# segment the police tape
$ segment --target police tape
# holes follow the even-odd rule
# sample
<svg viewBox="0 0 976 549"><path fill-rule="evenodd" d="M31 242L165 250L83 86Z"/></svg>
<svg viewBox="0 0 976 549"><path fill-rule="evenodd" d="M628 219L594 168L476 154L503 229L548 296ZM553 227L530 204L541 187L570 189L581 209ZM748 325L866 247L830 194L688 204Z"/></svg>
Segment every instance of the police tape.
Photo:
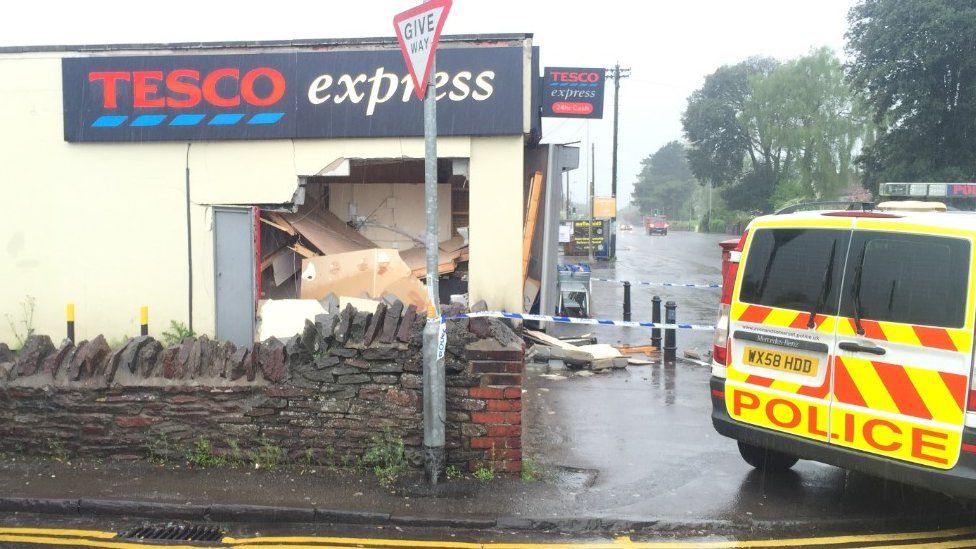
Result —
<svg viewBox="0 0 976 549"><path fill-rule="evenodd" d="M662 287L675 287L698 288L718 289L722 287L721 284L687 284L663 282L653 282L631 281L631 285L636 285ZM591 278L592 281L614 283L622 284L627 281L603 278Z"/></svg>
<svg viewBox="0 0 976 549"><path fill-rule="evenodd" d="M442 316L443 321L476 318L505 318L509 319L572 324L614 326L644 328L695 330L715 330L714 326L708 325L686 324L672 324L648 322L625 321L541 315L525 313L513 313L497 311L481 311L448 316Z"/></svg>

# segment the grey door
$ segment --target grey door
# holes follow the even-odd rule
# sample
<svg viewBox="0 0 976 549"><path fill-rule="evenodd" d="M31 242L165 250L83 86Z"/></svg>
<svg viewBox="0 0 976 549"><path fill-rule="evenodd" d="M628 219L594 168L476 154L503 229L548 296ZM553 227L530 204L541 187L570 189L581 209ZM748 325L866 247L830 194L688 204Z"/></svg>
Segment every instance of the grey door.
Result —
<svg viewBox="0 0 976 549"><path fill-rule="evenodd" d="M224 341L230 341L237 345L251 345L254 339L255 295L254 270L255 266L253 214L251 208L228 208L214 207L215 292L216 302L216 339Z"/></svg>

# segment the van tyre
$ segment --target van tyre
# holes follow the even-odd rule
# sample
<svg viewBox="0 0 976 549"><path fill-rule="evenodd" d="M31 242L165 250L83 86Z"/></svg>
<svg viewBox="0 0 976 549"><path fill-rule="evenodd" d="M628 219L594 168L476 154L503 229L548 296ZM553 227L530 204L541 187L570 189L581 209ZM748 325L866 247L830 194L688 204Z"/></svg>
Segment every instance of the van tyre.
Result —
<svg viewBox="0 0 976 549"><path fill-rule="evenodd" d="M788 470L798 462L798 458L789 454L761 447L738 441L738 446L740 454L745 461L758 470L772 472L782 472Z"/></svg>

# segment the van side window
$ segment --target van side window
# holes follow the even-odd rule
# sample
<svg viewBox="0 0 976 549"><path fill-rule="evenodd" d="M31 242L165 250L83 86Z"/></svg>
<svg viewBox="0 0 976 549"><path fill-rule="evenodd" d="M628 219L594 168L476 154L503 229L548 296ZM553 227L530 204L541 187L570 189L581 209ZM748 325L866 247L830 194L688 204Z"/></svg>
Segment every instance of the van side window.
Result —
<svg viewBox="0 0 976 549"><path fill-rule="evenodd" d="M837 313L840 290L840 280L848 250L851 230L779 228L755 230L745 264L739 300L747 303L810 312L817 306L818 300L822 302L819 313L833 316Z"/></svg>
<svg viewBox="0 0 976 549"><path fill-rule="evenodd" d="M963 239L937 236L886 232L861 231L855 234L851 247L844 287L842 314L852 319L854 315L855 296L860 300L860 318L873 320L961 329L965 324L965 309L968 291L970 255L970 243ZM861 264L860 285L856 279L859 260ZM859 286L858 296L853 295Z"/></svg>

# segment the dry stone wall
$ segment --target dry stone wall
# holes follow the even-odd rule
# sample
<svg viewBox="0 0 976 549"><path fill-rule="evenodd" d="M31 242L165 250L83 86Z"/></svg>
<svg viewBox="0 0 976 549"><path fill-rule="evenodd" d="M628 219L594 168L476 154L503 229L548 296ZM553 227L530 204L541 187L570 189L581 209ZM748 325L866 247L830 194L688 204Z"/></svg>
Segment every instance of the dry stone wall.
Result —
<svg viewBox="0 0 976 549"><path fill-rule="evenodd" d="M276 448L290 459L342 465L352 463L381 437L404 440L409 460L419 466L422 454L422 387L421 332L426 319L410 306L382 303L372 313L348 308L317 317L315 322L307 322L303 332L284 342L273 338L246 348L201 336L167 347L150 337L137 337L112 350L102 336L75 344L66 340L56 346L48 336L32 336L16 355L0 345L0 451L36 455L54 454L119 459L180 458L204 439L216 454ZM524 346L509 326L494 319L448 321L447 376L447 462L471 470L486 464L497 471L518 472L521 467L521 381Z"/></svg>

